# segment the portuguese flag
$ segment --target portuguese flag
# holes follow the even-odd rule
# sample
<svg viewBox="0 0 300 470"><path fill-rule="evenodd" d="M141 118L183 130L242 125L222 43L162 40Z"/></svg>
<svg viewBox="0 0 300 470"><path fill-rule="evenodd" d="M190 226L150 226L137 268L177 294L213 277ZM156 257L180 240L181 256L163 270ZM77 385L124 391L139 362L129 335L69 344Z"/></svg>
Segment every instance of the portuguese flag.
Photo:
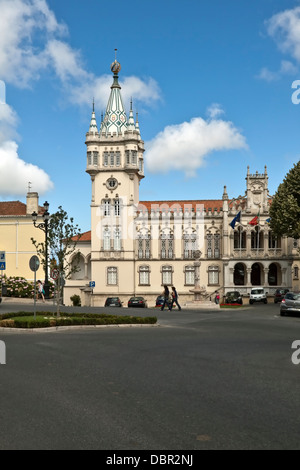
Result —
<svg viewBox="0 0 300 470"><path fill-rule="evenodd" d="M249 223L249 225L255 226L258 225L259 221L260 213L259 211L258 213Z"/></svg>

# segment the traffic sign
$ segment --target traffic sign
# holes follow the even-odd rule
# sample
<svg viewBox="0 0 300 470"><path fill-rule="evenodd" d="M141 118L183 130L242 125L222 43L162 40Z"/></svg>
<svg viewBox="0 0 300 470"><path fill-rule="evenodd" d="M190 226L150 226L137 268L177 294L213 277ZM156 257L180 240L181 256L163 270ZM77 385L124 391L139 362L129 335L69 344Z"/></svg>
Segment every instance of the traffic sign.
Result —
<svg viewBox="0 0 300 470"><path fill-rule="evenodd" d="M5 270L6 268L6 263L4 262L0 262L0 270Z"/></svg>
<svg viewBox="0 0 300 470"><path fill-rule="evenodd" d="M59 272L58 269L52 269L50 275L53 280L57 280L59 276Z"/></svg>
<svg viewBox="0 0 300 470"><path fill-rule="evenodd" d="M0 251L0 262L5 262L5 251Z"/></svg>
<svg viewBox="0 0 300 470"><path fill-rule="evenodd" d="M35 272L39 269L40 263L39 258L35 255L31 257L29 263L30 269L34 272Z"/></svg>
<svg viewBox="0 0 300 470"><path fill-rule="evenodd" d="M94 288L95 286L95 281L90 281L89 283L89 287Z"/></svg>

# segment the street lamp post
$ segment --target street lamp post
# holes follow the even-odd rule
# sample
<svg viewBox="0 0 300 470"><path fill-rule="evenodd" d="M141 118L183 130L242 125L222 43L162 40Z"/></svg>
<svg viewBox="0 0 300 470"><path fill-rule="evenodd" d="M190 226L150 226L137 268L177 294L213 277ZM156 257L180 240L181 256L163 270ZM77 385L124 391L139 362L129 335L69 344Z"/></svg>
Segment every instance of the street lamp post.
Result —
<svg viewBox="0 0 300 470"><path fill-rule="evenodd" d="M38 224L36 223L38 215L35 211L32 214L32 218L34 226L44 231L45 235L45 282L44 287L45 295L45 299L49 299L49 290L48 269L48 224L50 215L48 211L49 207L49 203L47 201L42 205L44 205L44 209L45 209L42 217L43 217L44 222Z"/></svg>

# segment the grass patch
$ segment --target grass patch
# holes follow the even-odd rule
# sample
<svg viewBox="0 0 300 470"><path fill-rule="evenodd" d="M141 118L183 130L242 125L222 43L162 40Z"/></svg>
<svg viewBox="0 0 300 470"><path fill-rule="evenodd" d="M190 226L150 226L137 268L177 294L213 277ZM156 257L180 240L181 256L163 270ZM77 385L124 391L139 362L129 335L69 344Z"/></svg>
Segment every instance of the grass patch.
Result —
<svg viewBox="0 0 300 470"><path fill-rule="evenodd" d="M0 315L0 327L19 328L40 328L75 325L108 325L131 324L154 324L158 321L156 317L118 316L120 315L97 314L81 313L83 314L73 313L64 313L59 317L54 316L52 312L43 312L37 312L35 319L33 314L35 313L19 312Z"/></svg>
<svg viewBox="0 0 300 470"><path fill-rule="evenodd" d="M233 303L231 304L220 304L220 308L242 308L245 306L242 304Z"/></svg>

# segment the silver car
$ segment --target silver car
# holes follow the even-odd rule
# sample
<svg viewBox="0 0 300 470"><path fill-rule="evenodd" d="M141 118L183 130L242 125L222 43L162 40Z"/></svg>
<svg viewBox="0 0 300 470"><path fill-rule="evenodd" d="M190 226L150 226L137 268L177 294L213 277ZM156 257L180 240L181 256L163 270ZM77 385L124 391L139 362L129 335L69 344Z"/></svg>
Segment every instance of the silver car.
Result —
<svg viewBox="0 0 300 470"><path fill-rule="evenodd" d="M280 315L282 316L286 315L290 313L300 313L300 293L288 292L282 300L280 306Z"/></svg>

